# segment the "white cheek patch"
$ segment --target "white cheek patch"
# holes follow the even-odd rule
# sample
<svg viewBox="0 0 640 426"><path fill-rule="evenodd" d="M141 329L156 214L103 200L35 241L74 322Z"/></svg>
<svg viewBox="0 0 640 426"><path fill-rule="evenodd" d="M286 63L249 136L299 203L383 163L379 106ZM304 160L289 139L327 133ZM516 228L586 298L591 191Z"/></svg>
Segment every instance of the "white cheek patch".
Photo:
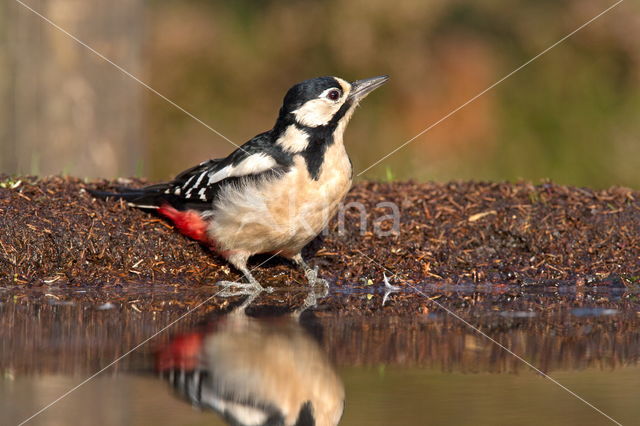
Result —
<svg viewBox="0 0 640 426"><path fill-rule="evenodd" d="M300 152L307 148L309 142L308 138L308 134L294 125L290 125L282 135L277 139L276 143L282 147L286 151L290 153L295 153Z"/></svg>
<svg viewBox="0 0 640 426"><path fill-rule="evenodd" d="M296 118L296 121L305 126L314 127L325 125L329 122L341 106L341 103L334 103L327 99L315 99L308 101L299 108L292 112Z"/></svg>
<svg viewBox="0 0 640 426"><path fill-rule="evenodd" d="M251 155L236 165L229 165L214 173L209 173L209 177L208 184L210 185L230 177L236 177L260 173L276 166L276 161L271 157L265 154L261 153Z"/></svg>

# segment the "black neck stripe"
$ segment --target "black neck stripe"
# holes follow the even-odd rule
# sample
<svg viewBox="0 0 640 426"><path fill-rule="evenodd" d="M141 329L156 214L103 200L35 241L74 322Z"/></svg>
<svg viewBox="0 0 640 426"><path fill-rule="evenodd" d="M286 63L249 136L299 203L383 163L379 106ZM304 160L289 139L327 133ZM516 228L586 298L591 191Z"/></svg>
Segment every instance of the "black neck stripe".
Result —
<svg viewBox="0 0 640 426"><path fill-rule="evenodd" d="M322 126L312 127L303 125L294 120L293 121L297 128L307 133L309 142L307 147L301 154L305 160L309 174L315 180L319 179L320 170L323 163L326 150L330 146L335 142L334 138L334 134L340 121L345 115L351 106L351 101L347 100L341 107L327 124Z"/></svg>

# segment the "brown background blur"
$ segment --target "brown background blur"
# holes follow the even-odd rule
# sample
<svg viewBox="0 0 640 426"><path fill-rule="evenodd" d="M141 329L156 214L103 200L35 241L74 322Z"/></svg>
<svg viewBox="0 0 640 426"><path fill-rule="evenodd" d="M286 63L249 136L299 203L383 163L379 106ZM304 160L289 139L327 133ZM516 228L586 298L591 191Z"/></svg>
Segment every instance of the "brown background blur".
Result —
<svg viewBox="0 0 640 426"><path fill-rule="evenodd" d="M424 0L236 1L22 0L238 144L271 127L285 92L294 82L321 75L337 75L351 80L389 73L393 79L364 102L347 131L347 145L358 173L614 3L600 0ZM640 187L640 2L626 1L601 18L365 174L364 178L436 180L461 179L552 179L562 183L601 187L615 184ZM0 4L0 173L69 174L85 177L145 176L155 180L166 179L197 162L231 153L232 145L57 30L13 0Z"/></svg>

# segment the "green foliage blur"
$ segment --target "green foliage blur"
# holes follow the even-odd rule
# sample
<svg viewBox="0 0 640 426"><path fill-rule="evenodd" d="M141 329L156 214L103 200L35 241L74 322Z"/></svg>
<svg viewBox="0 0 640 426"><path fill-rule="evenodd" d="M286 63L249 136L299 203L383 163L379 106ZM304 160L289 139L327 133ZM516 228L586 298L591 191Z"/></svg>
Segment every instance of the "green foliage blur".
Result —
<svg viewBox="0 0 640 426"><path fill-rule="evenodd" d="M149 2L146 48L146 71L152 86L238 144L271 127L285 92L295 82L321 75L335 75L352 80L389 73L391 81L366 99L347 130L346 141L357 174L504 77L614 3L600 0L411 0L392 2L385 0L269 1L232 1L176 0ZM640 24L640 2L623 3L454 114L366 173L360 178L435 180L465 179L484 180L550 179L565 184L599 187L618 185L640 187ZM154 179L164 179L203 159L226 155L235 147L156 96L148 93L146 118L147 154L143 173Z"/></svg>

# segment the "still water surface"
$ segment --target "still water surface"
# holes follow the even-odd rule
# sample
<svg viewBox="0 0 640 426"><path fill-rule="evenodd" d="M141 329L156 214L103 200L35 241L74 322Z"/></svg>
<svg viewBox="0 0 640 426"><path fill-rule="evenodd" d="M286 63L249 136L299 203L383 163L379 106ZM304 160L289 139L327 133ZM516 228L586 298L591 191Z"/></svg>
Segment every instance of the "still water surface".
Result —
<svg viewBox="0 0 640 426"><path fill-rule="evenodd" d="M201 307L27 423L35 425L170 425L227 425L219 412L226 412L228 417L258 419L293 418L313 414L318 424L329 424L341 414L342 425L605 425L614 423L446 312L415 301L416 295L391 296L383 309L380 295L332 293L316 307L297 315L294 307L287 310L258 304L244 312L239 299L231 303L217 301L206 307ZM429 295L549 375L622 424L640 424L640 302L633 292L601 293L527 294L518 289L509 293L474 289ZM112 294L74 294L62 289L44 294L21 294L0 291L0 425L18 424L185 313L193 304L188 300L152 291L116 297ZM381 306L364 316L331 308L330 298L377 303ZM390 308L403 303L404 310Z"/></svg>

